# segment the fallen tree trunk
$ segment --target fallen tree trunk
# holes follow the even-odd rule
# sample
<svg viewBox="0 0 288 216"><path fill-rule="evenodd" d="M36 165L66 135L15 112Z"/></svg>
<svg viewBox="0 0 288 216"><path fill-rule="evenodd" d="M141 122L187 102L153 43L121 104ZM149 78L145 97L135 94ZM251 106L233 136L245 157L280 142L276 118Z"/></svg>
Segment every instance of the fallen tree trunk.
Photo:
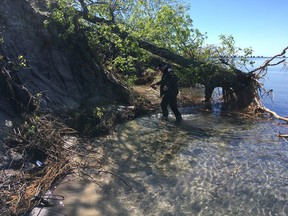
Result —
<svg viewBox="0 0 288 216"><path fill-rule="evenodd" d="M189 59L177 54L172 52L167 49L159 47L156 46L146 41L138 40L138 43L140 47L148 51L165 59L169 61L179 65L186 68L189 67L195 67L200 65L201 64L193 59Z"/></svg>

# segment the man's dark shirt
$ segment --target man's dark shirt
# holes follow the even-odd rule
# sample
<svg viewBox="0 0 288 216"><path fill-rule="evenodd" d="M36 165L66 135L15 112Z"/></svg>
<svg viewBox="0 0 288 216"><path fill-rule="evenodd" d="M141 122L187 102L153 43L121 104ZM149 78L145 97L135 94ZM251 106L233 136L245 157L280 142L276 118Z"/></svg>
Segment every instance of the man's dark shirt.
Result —
<svg viewBox="0 0 288 216"><path fill-rule="evenodd" d="M165 95L174 96L176 97L178 94L178 80L176 76L172 70L171 69L167 69L163 74L160 83L160 94L161 98L165 93ZM165 85L168 89L165 91L164 92L164 87Z"/></svg>

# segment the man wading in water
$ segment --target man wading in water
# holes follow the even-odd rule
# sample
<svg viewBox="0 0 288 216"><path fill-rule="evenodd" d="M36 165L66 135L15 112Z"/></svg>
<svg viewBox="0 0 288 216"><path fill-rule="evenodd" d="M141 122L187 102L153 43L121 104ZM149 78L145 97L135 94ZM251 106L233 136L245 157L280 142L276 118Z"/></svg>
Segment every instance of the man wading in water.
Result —
<svg viewBox="0 0 288 216"><path fill-rule="evenodd" d="M168 117L168 105L169 105L176 118L177 121L181 121L182 119L181 113L179 111L177 107L178 84L178 80L172 69L166 64L164 63L160 63L159 65L159 69L162 73L162 76L160 81L151 85L152 89L156 89L156 85L160 85L160 97L162 97L161 105L163 118L167 119Z"/></svg>

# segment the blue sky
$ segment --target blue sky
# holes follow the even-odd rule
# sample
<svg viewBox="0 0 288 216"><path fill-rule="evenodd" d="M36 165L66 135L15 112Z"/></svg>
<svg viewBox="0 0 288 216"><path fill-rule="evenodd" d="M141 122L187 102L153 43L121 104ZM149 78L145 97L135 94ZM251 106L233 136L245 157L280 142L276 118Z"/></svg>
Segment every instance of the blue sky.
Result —
<svg viewBox="0 0 288 216"><path fill-rule="evenodd" d="M281 52L284 48L288 46L288 0L189 0L190 7L189 14L193 21L194 28L197 28L203 33L207 32L208 39L206 41L207 44L219 44L219 34L232 35L236 42L236 46L241 48L252 47L254 56L273 56Z"/></svg>

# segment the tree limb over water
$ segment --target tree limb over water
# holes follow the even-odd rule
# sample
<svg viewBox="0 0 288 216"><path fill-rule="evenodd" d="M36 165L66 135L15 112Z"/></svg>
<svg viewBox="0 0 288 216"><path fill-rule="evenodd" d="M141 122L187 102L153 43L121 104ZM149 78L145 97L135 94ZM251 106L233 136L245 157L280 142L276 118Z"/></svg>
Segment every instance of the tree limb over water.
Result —
<svg viewBox="0 0 288 216"><path fill-rule="evenodd" d="M288 47L286 47L281 53L277 54L268 60L264 62L264 64L257 68L249 72L250 73L252 74L253 73L256 75L257 79L258 80L264 77L267 73L267 67L271 66L275 66L283 63L287 60L285 59L281 60L275 63L270 63L278 57L282 57L286 52L288 49ZM257 109L263 112L269 113L270 115L279 120L285 121L288 122L288 118L287 117L283 117L279 115L275 112L269 109L263 105L259 99L257 99L256 101L255 99L256 107ZM269 94L269 90L268 92L262 87L260 87L262 91L264 91L268 96ZM262 83L261 85L258 86L262 86Z"/></svg>
<svg viewBox="0 0 288 216"><path fill-rule="evenodd" d="M268 60L264 62L264 64L257 68L249 72L250 73L254 73L258 71L257 76L260 75L261 72L266 71L267 71L267 67L270 66L275 66L285 62L287 60L285 59L281 60L276 63L271 63L272 61L278 57L282 57L286 52L288 48L287 46L281 53L277 54Z"/></svg>

